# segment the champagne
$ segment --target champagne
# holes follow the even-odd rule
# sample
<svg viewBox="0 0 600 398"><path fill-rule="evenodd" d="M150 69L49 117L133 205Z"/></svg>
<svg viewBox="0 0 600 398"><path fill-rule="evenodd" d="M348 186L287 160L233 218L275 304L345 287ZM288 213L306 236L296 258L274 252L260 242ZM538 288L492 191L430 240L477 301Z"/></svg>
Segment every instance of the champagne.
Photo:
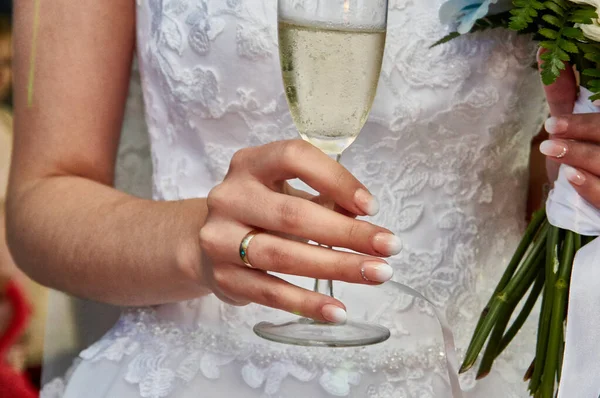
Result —
<svg viewBox="0 0 600 398"><path fill-rule="evenodd" d="M382 61L386 34L384 30L350 30L301 25L288 22L279 21L279 44L282 72L286 95L292 117L302 137L327 153L334 155L341 154L356 138L367 120L376 92Z"/></svg>

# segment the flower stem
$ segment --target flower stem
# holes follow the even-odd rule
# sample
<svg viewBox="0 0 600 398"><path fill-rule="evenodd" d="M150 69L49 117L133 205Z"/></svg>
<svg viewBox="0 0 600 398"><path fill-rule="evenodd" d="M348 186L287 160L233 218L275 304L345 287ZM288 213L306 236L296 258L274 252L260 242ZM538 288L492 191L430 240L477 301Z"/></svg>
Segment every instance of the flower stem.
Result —
<svg viewBox="0 0 600 398"><path fill-rule="evenodd" d="M508 282L509 282L535 237L537 236L546 218L545 208L543 208L533 214L532 219L527 228L520 242L495 290L487 304L483 310L475 329L473 338L478 334L484 319L488 313L493 300L505 287Z"/></svg>
<svg viewBox="0 0 600 398"><path fill-rule="evenodd" d="M529 385L529 389L531 393L537 393L544 369L548 336L548 330L550 321L552 314L552 307L555 277L555 267L558 262L557 252L560 229L551 225L548 234L546 246L547 251L546 255L545 278L546 279L538 327L535 361L532 374Z"/></svg>
<svg viewBox="0 0 600 398"><path fill-rule="evenodd" d="M544 260L545 250L545 239L537 242L515 275L506 288L505 293L507 301L504 304L490 338L482 359L477 375L478 380L488 375L495 359L501 354L500 346L502 338L516 306L537 278L543 269L540 266Z"/></svg>
<svg viewBox="0 0 600 398"><path fill-rule="evenodd" d="M475 333L465 355L465 359L458 373L464 373L472 367L494 327L498 321L506 312L511 310L509 302L514 301L515 293L522 292L523 295L534 280L536 274L534 269L535 263L535 258L543 252L545 247L544 243L549 224L544 223L537 235L538 239L519 268L501 291L493 296L491 302L488 313L483 317L479 328ZM492 354L491 359L496 358ZM504 332L505 324L502 333ZM510 312L508 316L510 319ZM502 335L501 333L498 340Z"/></svg>
<svg viewBox="0 0 600 398"><path fill-rule="evenodd" d="M554 394L555 379L559 360L559 356L558 352L562 345L564 316L568 298L568 291L569 283L573 262L575 242L574 237L575 233L571 231L566 231L564 244L561 255L561 259L556 281L553 286L554 290L554 294L552 308L552 314L548 339L546 359L542 379L541 390L543 398L552 398Z"/></svg>
<svg viewBox="0 0 600 398"><path fill-rule="evenodd" d="M584 246L590 243L597 238L593 236L580 236L581 240L581 245Z"/></svg>
<svg viewBox="0 0 600 398"><path fill-rule="evenodd" d="M545 279L545 274L542 267L539 272L536 280L526 301L525 302L521 311L511 326L502 338L498 348L498 354L504 351L511 342L526 321L539 297L544 287ZM538 266L542 265L545 259L545 255L538 265Z"/></svg>
<svg viewBox="0 0 600 398"><path fill-rule="evenodd" d="M523 381L527 382L528 381L531 379L534 369L535 363L535 358L534 358L527 370L523 378Z"/></svg>

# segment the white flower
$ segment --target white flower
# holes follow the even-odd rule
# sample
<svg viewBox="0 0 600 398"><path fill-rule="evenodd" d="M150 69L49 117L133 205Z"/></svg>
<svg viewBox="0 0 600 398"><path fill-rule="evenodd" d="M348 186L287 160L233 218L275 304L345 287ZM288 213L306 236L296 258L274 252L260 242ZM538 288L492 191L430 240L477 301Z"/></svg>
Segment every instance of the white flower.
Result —
<svg viewBox="0 0 600 398"><path fill-rule="evenodd" d="M597 8L600 8L600 0L570 0L571 2L579 4L585 4L593 6Z"/></svg>
<svg viewBox="0 0 600 398"><path fill-rule="evenodd" d="M598 20L595 20L593 24L588 24L580 25L580 27L586 37L597 42L600 42L600 25L598 24Z"/></svg>
<svg viewBox="0 0 600 398"><path fill-rule="evenodd" d="M590 39L595 41L600 42L600 24L598 19L594 19L592 24L580 24L579 26L586 37ZM600 0L570 0L571 2L581 4L586 4L592 6L596 8L598 14L600 15Z"/></svg>

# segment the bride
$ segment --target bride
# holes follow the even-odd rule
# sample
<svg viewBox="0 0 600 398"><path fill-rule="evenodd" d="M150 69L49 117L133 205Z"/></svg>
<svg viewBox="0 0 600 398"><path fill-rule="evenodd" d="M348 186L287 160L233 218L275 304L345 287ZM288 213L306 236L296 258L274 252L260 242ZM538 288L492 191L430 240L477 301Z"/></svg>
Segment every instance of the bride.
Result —
<svg viewBox="0 0 600 398"><path fill-rule="evenodd" d="M16 140L7 210L10 248L20 267L39 282L71 294L128 308L109 333L84 352L64 381L57 380L46 387L45 396L84 397L370 397L449 397L440 336L431 309L424 303L374 287L393 278L421 291L450 318L460 347L465 347L482 304L516 245L525 222L530 144L546 114L543 91L532 65L536 48L529 39L499 29L430 49L430 45L447 32L437 17L442 0L392 0L383 70L373 110L361 136L342 158L343 167L297 138L283 94L277 49L276 0L121 0L40 2L32 107L26 104L35 5L32 0L16 2ZM112 188L115 158L132 57L137 50L152 148L154 202L129 196ZM393 335L385 344L356 349L303 349L265 342L252 333L253 324L279 316L286 311L337 324L349 317L386 325ZM487 378L475 384L473 373L461 379L473 397L526 397L521 378L533 356L534 328L526 328ZM287 180L300 179L337 203L337 213L319 206L315 198ZM337 299L311 292L309 278L336 279ZM238 254L241 240L253 229L261 229L248 247L248 268ZM305 244L304 239L354 251L332 251Z"/></svg>

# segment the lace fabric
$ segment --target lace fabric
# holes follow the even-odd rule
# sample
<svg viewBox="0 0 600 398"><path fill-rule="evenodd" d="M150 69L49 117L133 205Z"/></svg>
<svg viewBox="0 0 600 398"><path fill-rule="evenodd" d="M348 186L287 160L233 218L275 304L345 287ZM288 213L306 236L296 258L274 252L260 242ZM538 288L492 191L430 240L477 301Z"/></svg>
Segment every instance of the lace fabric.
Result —
<svg viewBox="0 0 600 398"><path fill-rule="evenodd" d="M373 220L400 235L406 245L402 254L390 262L396 272L395 279L418 290L444 310L454 329L459 347L465 348L481 308L518 241L524 222L529 142L540 127L546 112L542 90L532 64L536 48L529 38L501 30L485 32L430 49L432 43L447 32L436 15L442 0L391 0L384 64L377 96L369 121L355 144L344 154L342 161L381 201L382 212ZM219 396L208 391L218 391L231 397L298 397L302 391L314 396L401 397L448 397L439 333L430 308L417 300L340 283L335 292L349 307L351 317L385 324L394 335L385 345L352 350L305 350L267 343L254 337L251 327L258 321L273 319L280 314L255 305L236 309L209 296L188 302L128 311L108 335L80 355L82 360L64 394L72 398L86 390L86 396L155 397ZM156 200L172 200L203 196L225 175L231 155L243 147L296 137L279 76L276 33L276 0L138 0L138 51L153 160L153 194ZM472 372L463 377L463 387L472 390L475 397L526 397L526 387L520 380L532 357L535 325L527 325L486 381L476 384ZM63 396L59 380L46 388L44 397ZM90 395L89 386L102 383L113 386ZM316 7L318 0L297 0L297 7ZM310 281L291 277L292 282L309 287Z"/></svg>

